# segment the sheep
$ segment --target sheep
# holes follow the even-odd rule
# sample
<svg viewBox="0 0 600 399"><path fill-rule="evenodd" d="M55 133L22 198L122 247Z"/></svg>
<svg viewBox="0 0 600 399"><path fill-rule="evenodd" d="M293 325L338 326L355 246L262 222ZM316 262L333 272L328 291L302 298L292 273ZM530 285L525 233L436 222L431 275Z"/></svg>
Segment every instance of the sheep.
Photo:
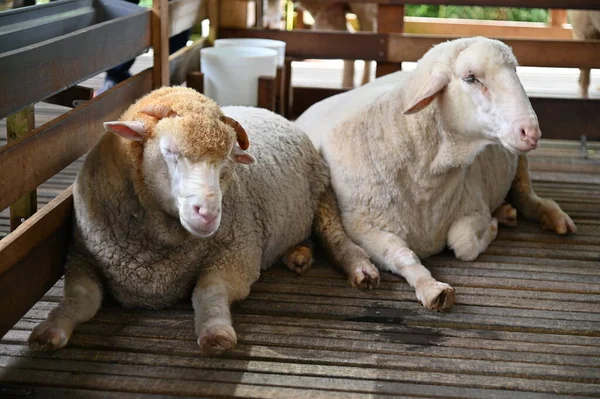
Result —
<svg viewBox="0 0 600 399"><path fill-rule="evenodd" d="M320 1L308 0L297 2L298 7L309 12L314 19L314 23L312 29L316 30L335 31L348 31L346 16L346 12L350 11L356 15L361 31L366 32L377 32L377 18L378 8L376 4L353 3L344 3L324 4ZM268 0L265 16L263 20L263 26L270 28L277 28L281 19L281 0ZM354 87L355 64L354 60L344 60L342 83L342 87L350 88ZM361 85L363 85L369 82L371 73L371 61L365 61Z"/></svg>
<svg viewBox="0 0 600 399"><path fill-rule="evenodd" d="M581 40L600 40L600 11L582 10L568 10L568 14L573 30L572 32L574 39ZM579 85L579 92L582 97L588 98L588 92L590 81L590 69L580 68Z"/></svg>
<svg viewBox="0 0 600 399"><path fill-rule="evenodd" d="M326 166L307 136L290 122L266 110L242 107L219 107L213 101L189 88L176 87L157 89L136 102L117 121L104 123L107 132L88 155L73 187L75 215L74 236L66 263L64 299L29 336L29 347L39 350L55 350L65 346L76 326L91 319L99 309L105 288L122 306L155 309L167 307L191 296L195 315L195 328L201 355L217 355L235 346L237 340L230 316L230 304L245 298L262 270L272 265L280 258L293 272L304 273L312 263L312 251L306 240L310 235L317 206L329 183Z"/></svg>
<svg viewBox="0 0 600 399"><path fill-rule="evenodd" d="M484 251L497 234L498 218L502 224L515 225L517 210L527 217L541 221L543 227L561 234L575 232L576 228L570 217L552 200L539 198L534 192L529 178L526 153L538 147L541 134L536 116L516 73L517 62L510 48L501 42L480 37L453 40L435 46L424 55L412 73L396 72L359 88L331 97L311 106L294 123L306 131L328 164L332 189L338 202L343 227L351 240L362 248L380 269L403 276L415 290L418 300L429 310L447 310L454 304L455 292L450 285L435 280L420 260L450 247L458 259L471 261ZM366 272L345 268L348 274ZM379 276L370 272L368 279L376 280Z"/></svg>

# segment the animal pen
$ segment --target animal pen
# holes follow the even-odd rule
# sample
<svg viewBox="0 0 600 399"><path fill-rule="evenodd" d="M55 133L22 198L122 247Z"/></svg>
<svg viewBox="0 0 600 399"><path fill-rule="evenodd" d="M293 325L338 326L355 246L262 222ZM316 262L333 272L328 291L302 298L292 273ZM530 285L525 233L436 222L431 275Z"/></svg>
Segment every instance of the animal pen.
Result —
<svg viewBox="0 0 600 399"><path fill-rule="evenodd" d="M3 234L0 247L0 397L76 398L258 397L281 398L351 398L364 396L494 398L600 397L600 143L600 101L557 92L530 98L540 121L544 142L528 159L537 193L555 199L577 224L578 234L561 237L542 231L537 224L520 218L518 228L502 228L488 250L473 262L461 262L446 252L423 261L434 276L456 287L457 303L449 312L431 313L419 305L405 280L384 272L379 288L364 292L349 287L345 277L320 257L311 271L299 277L281 266L265 271L247 299L232 308L239 346L222 356L211 358L199 356L189 302L161 311L125 309L108 302L90 322L78 327L67 347L54 353L34 353L27 348L28 333L61 301L63 265L71 233L73 200L70 187L83 157L104 133L101 122L116 119L132 102L156 87L186 83L202 92L199 50L217 37L251 37L280 39L287 43L285 65L274 79L261 79L258 104L293 119L314 103L345 89L292 86L293 62L308 59L376 60L378 77L402 68L402 62L415 62L434 44L446 40L448 35L407 33L420 26L404 22L404 4L421 3L407 0L356 0L379 5L378 33L348 33L248 28L248 0L207 0L202 6L210 20L210 35L169 56L167 38L192 26L201 10L200 0L154 0L150 10L117 0L62 0L0 13L0 118L7 118L7 141L0 149L0 209ZM554 38L545 38L537 31L528 37L502 37L524 67L600 68L600 41L575 41L562 36L561 26L549 26ZM153 47L153 65L98 96L82 82ZM598 0L428 0L430 4L599 9ZM52 111L47 122L35 128L34 113L48 119L38 102L69 107ZM497 27L463 28L458 34L510 32ZM261 21L262 2L257 2L255 21Z"/></svg>

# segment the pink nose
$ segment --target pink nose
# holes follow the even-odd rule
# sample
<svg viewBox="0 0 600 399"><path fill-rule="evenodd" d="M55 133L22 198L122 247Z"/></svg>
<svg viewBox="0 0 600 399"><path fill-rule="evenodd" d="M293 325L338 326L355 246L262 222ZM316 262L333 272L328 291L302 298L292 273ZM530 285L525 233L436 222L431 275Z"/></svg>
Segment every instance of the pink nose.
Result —
<svg viewBox="0 0 600 399"><path fill-rule="evenodd" d="M537 124L528 123L521 125L520 130L520 139L533 149L537 148L541 134L540 130Z"/></svg>
<svg viewBox="0 0 600 399"><path fill-rule="evenodd" d="M215 220L217 218L218 214L207 210L197 206L194 206L193 209L195 214L199 216L202 220L205 223L209 224Z"/></svg>

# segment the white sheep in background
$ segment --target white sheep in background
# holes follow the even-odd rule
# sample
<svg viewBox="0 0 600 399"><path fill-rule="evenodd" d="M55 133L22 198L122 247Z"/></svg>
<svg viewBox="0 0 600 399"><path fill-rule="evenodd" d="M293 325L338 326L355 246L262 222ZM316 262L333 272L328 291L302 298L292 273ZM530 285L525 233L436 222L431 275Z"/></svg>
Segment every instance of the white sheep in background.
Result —
<svg viewBox="0 0 600 399"><path fill-rule="evenodd" d="M106 129L117 134L106 134L89 154L77 178L73 191L75 211L74 237L66 265L64 300L50 314L47 320L35 328L28 341L33 349L52 350L65 346L76 326L91 319L100 308L105 288L124 306L156 309L169 306L191 295L195 314L195 326L201 353L216 354L235 346L237 338L230 319L230 304L246 297L261 271L283 256L283 262L296 272L304 272L312 263L311 249L300 244L309 236L319 201L329 183L325 164L307 136L290 122L266 110L241 107L226 107L221 110L213 101L189 88L161 88L142 98L125 112L120 121L105 123ZM248 135L253 156L244 151L248 146Z"/></svg>
<svg viewBox="0 0 600 399"><path fill-rule="evenodd" d="M573 37L578 40L600 40L600 11L582 10L569 10L568 13L573 30ZM590 81L590 69L580 69L579 85L580 89L580 94L582 97L587 98Z"/></svg>
<svg viewBox="0 0 600 399"><path fill-rule="evenodd" d="M573 223L554 201L537 197L531 188L525 155L521 155L538 147L541 134L536 116L516 73L516 60L509 47L498 41L482 38L467 38L447 42L436 46L426 53L413 72L391 74L362 87L324 100L314 105L296 120L297 125L307 132L328 163L332 187L338 200L344 228L352 240L365 250L381 269L403 276L416 291L417 297L428 310L448 309L454 302L454 291L449 285L436 281L419 260L442 250L447 244L459 259L474 260L496 236L498 222L492 212L507 225L516 224L516 211L508 204L502 204L509 193L510 200L524 216L542 221L543 226L560 234L576 231ZM348 268L348 274L357 272Z"/></svg>

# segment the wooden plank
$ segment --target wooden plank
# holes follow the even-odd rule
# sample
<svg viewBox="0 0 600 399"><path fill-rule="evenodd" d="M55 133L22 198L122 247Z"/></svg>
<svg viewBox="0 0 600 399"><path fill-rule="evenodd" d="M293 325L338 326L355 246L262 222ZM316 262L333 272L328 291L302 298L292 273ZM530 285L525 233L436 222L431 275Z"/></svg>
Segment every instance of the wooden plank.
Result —
<svg viewBox="0 0 600 399"><path fill-rule="evenodd" d="M595 0L428 0L426 4L433 5L451 5L474 6L501 7L528 8L543 8L566 9L589 9L596 10L600 9L600 4ZM366 3L389 4L422 4L423 0L353 0L354 3ZM339 0L319 0L320 3L339 3L345 1Z"/></svg>
<svg viewBox="0 0 600 399"><path fill-rule="evenodd" d="M170 84L173 85L179 85L185 82L189 73L200 71L200 50L206 45L203 38L197 40L191 45L185 47L170 55L169 60Z"/></svg>
<svg viewBox="0 0 600 399"><path fill-rule="evenodd" d="M556 27L560 27L568 22L567 14L567 10L565 9L551 9L550 12L550 20L551 26Z"/></svg>
<svg viewBox="0 0 600 399"><path fill-rule="evenodd" d="M264 108L271 111L275 111L276 93L276 84L275 79L277 78L261 76L258 82L257 105L260 108Z"/></svg>
<svg viewBox="0 0 600 399"><path fill-rule="evenodd" d="M153 88L158 88L164 86L169 86L169 25L169 7L168 0L153 0L152 5L152 22L151 26L152 42L154 62L152 70Z"/></svg>
<svg viewBox="0 0 600 399"><path fill-rule="evenodd" d="M248 0L220 0L220 26L231 28L246 28L248 21Z"/></svg>
<svg viewBox="0 0 600 399"><path fill-rule="evenodd" d="M524 66L553 67L580 68L600 68L600 41L591 41L536 40L526 39L507 38L501 40L511 47L520 64ZM388 61L398 62L409 61L418 61L433 45L456 38L455 36L425 36L390 34L388 45Z"/></svg>
<svg viewBox="0 0 600 399"><path fill-rule="evenodd" d="M92 148L97 141L104 133L102 126L102 121L116 120L125 109L137 99L151 90L151 71L147 70L121 83L110 90L40 127L28 138L11 145L0 148L0 168L3 172L0 176L0 209L3 209L11 203L48 179ZM13 180L15 175L19 175L19 180Z"/></svg>
<svg viewBox="0 0 600 399"><path fill-rule="evenodd" d="M120 63L135 57L150 45L150 11L145 10L128 16L100 23L71 34L6 53L0 55L0 119L28 105L57 93ZM41 70L53 72L44 75L43 79L37 79ZM113 43L120 43L116 47Z"/></svg>
<svg viewBox="0 0 600 399"><path fill-rule="evenodd" d="M190 29L195 23L200 11L200 6L204 0L173 0L168 3L169 37L173 36L180 33L185 30Z"/></svg>
<svg viewBox="0 0 600 399"><path fill-rule="evenodd" d="M37 7L20 8L11 10L3 11L0 15L0 53L14 50L70 33L88 27L93 24L97 16L91 0L67 0L56 3L41 4Z"/></svg>
<svg viewBox="0 0 600 399"><path fill-rule="evenodd" d="M504 21L474 20L443 18L405 17L405 33L425 35L479 36L508 38L509 37L524 38L553 39L572 40L572 29L568 26L549 26L543 23Z"/></svg>
<svg viewBox="0 0 600 399"><path fill-rule="evenodd" d="M367 33L320 32L299 30L295 31L287 31L256 29L246 29L220 28L218 37L225 38L238 38L242 37L255 38L267 38L277 40L282 40L286 42L286 56L298 59L316 58L335 59L360 59L382 61L386 61L387 41L387 35Z"/></svg>
<svg viewBox="0 0 600 399"><path fill-rule="evenodd" d="M7 119L7 133L8 143L15 142L28 136L35 128L34 106L29 106L24 109L14 114L10 115ZM10 205L10 230L13 231L27 219L33 215L37 210L37 198L35 188L33 190L18 199ZM12 175L13 181L18 182L18 175Z"/></svg>
<svg viewBox="0 0 600 399"><path fill-rule="evenodd" d="M391 33L404 33L404 18L405 10L403 5L390 5L380 4L378 7L378 20L377 25L378 33L384 34ZM401 70L401 63L396 63L378 62L376 68L376 78Z"/></svg>
<svg viewBox="0 0 600 399"><path fill-rule="evenodd" d="M70 188L54 200L50 204L24 223L15 231L0 242L0 257L3 261L0 265L0 289L3 299L0 309L0 336L2 336L32 307L63 273L63 266L71 233L71 222L72 200Z"/></svg>
<svg viewBox="0 0 600 399"><path fill-rule="evenodd" d="M27 257L29 253L52 235L63 225L69 220L72 208L72 189L68 188L38 212L20 226L13 232L5 238L0 241L0 257L3 261L0 264L0 276L2 276L17 264Z"/></svg>

